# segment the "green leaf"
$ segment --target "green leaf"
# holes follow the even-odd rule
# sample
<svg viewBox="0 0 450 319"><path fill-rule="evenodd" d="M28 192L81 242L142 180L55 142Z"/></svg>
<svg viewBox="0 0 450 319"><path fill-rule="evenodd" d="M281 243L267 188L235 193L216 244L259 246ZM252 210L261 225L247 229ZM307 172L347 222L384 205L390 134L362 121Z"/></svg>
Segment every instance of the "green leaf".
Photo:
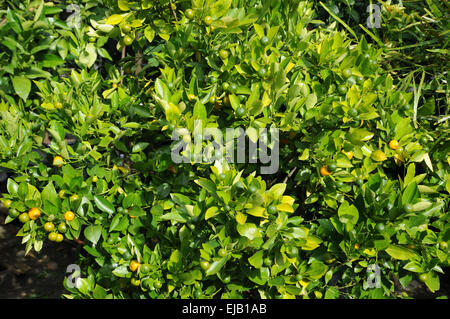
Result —
<svg viewBox="0 0 450 319"><path fill-rule="evenodd" d="M16 93L25 101L26 101L31 90L31 82L27 77L23 76L14 76L12 79L13 86Z"/></svg>
<svg viewBox="0 0 450 319"><path fill-rule="evenodd" d="M219 260L213 262L207 270L206 272L206 276L210 276L218 273L223 267L226 263L229 258L228 256L226 257L224 257Z"/></svg>
<svg viewBox="0 0 450 319"><path fill-rule="evenodd" d="M240 235L246 237L251 240L262 237L261 231L260 230L255 224L251 223L246 223L242 225L241 224L237 224L236 227L237 230Z"/></svg>
<svg viewBox="0 0 450 319"><path fill-rule="evenodd" d="M205 214L205 220L209 220L208 219L213 217L220 213L219 209L217 208L219 207L214 206L209 208L208 208Z"/></svg>
<svg viewBox="0 0 450 319"><path fill-rule="evenodd" d="M42 200L44 201L46 200L53 204L53 205L58 206L59 197L54 187L52 182L49 182L45 188L43 190L41 196L42 194Z"/></svg>
<svg viewBox="0 0 450 319"><path fill-rule="evenodd" d="M84 231L84 234L86 238L87 239L95 245L98 241L100 238L102 230L102 226L100 225L91 225L87 227L86 227Z"/></svg>
<svg viewBox="0 0 450 319"><path fill-rule="evenodd" d="M272 199L275 200L277 200L281 198L285 191L287 186L285 183L279 183L274 185L273 185L267 193L267 196Z"/></svg>
<svg viewBox="0 0 450 319"><path fill-rule="evenodd" d="M263 256L264 252L265 251L261 250L257 252L249 258L248 259L249 263L256 268L261 268L263 264Z"/></svg>
<svg viewBox="0 0 450 319"><path fill-rule="evenodd" d="M147 26L144 30L144 35L149 42L151 43L153 40L155 35L155 31L151 26Z"/></svg>
<svg viewBox="0 0 450 319"><path fill-rule="evenodd" d="M417 253L409 249L402 247L398 245L389 245L385 250L390 256L396 259L401 260L408 260L413 258L417 256Z"/></svg>
<svg viewBox="0 0 450 319"><path fill-rule="evenodd" d="M114 207L108 200L102 197L96 196L94 196L94 201L96 205L101 211L106 212L109 214L113 214L115 212Z"/></svg>
<svg viewBox="0 0 450 319"><path fill-rule="evenodd" d="M350 205L347 201L344 201L340 206L338 210L339 221L344 224L350 223L351 224L356 224L358 220L359 216L358 210L354 205Z"/></svg>
<svg viewBox="0 0 450 319"><path fill-rule="evenodd" d="M407 186L402 195L402 204L405 205L405 204L412 203L417 197L418 199L419 194L417 184L414 180L414 182L412 182Z"/></svg>
<svg viewBox="0 0 450 319"><path fill-rule="evenodd" d="M203 103L202 104L200 100L197 100L196 104L194 106L193 111L193 115L198 119L203 120L201 121L206 121L207 117L207 112L205 107Z"/></svg>
<svg viewBox="0 0 450 319"><path fill-rule="evenodd" d="M150 145L150 143L146 142L141 142L137 143L133 146L132 151L134 153L136 153L142 151Z"/></svg>
<svg viewBox="0 0 450 319"><path fill-rule="evenodd" d="M380 150L376 150L371 154L371 158L375 161L381 162L386 160L387 158L386 154L382 151Z"/></svg>
<svg viewBox="0 0 450 319"><path fill-rule="evenodd" d="M120 23L123 19L124 17L121 15L117 14L113 14L107 18L105 23L111 25L116 25Z"/></svg>
<svg viewBox="0 0 450 319"><path fill-rule="evenodd" d="M7 188L8 192L10 195L14 195L17 194L17 193L19 186L13 179L9 178L8 177L7 184Z"/></svg>
<svg viewBox="0 0 450 319"><path fill-rule="evenodd" d="M248 277L249 279L259 285L263 285L269 280L270 276L270 271L268 267L261 267L260 269L256 269L250 272L250 273Z"/></svg>
<svg viewBox="0 0 450 319"><path fill-rule="evenodd" d="M433 293L439 290L440 288L440 282L439 277L437 273L433 271L432 271L427 274L427 279L425 282L426 285L430 290Z"/></svg>

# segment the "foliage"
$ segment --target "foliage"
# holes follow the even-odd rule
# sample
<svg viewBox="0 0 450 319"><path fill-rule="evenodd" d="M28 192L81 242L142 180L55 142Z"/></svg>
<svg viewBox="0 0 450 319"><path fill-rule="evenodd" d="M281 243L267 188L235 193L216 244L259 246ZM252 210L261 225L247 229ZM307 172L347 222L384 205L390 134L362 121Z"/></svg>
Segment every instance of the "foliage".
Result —
<svg viewBox="0 0 450 319"><path fill-rule="evenodd" d="M435 108L435 100L420 91L433 87L424 76L411 93L407 88L412 79L392 71L385 63L394 63L386 48L387 44L373 35L353 34L333 17L324 3L294 0L288 1L195 0L189 1L117 1L79 3L79 20L59 18L68 9L64 3L10 1L11 5L0 12L1 60L0 148L2 168L10 174L4 200L11 199L9 222L36 206L41 212L40 218L26 220L19 233L27 250L40 250L50 236L43 225L53 223L66 240L83 241L79 259L83 275L76 288L65 282L69 298L381 298L408 297L396 291L394 277L403 287L419 276L433 293L440 289L439 276L449 264L448 204L450 191L448 110L442 101ZM203 128L245 128L251 141L259 140L258 128L280 128L280 169L276 174L258 175L259 163L174 163L171 158L172 138L175 128L185 128L194 136L194 120L202 120ZM381 281L373 288L370 268L379 268ZM73 221L63 217L68 210L75 213Z"/></svg>

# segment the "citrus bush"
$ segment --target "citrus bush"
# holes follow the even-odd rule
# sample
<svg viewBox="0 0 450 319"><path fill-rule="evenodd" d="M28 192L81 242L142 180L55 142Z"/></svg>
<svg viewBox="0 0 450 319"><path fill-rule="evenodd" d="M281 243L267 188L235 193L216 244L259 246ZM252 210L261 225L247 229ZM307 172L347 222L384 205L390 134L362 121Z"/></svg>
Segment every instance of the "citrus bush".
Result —
<svg viewBox="0 0 450 319"><path fill-rule="evenodd" d="M69 27L65 3L21 3L0 12L3 58L0 78L2 85L0 152L2 169L9 174L2 204L10 209L6 222L24 223L18 234L27 250L40 251L47 241L73 241L80 244L81 277L75 287L66 279L67 298L384 298L409 297L395 288L405 287L414 279L422 280L432 293L440 290L440 276L449 263L448 207L450 186L449 165L448 110L420 98L420 86L411 93L394 74L383 69L384 51L372 38L355 37L328 16L325 23L315 14L316 1L242 1L238 0L136 1L120 0L81 4ZM250 141L259 141L258 129L277 127L280 131L279 170L274 174L259 174L259 163L175 163L171 157L176 128L184 128L194 136L196 120L205 128L245 128ZM30 41L14 41L15 36ZM429 121L430 114L440 119Z"/></svg>

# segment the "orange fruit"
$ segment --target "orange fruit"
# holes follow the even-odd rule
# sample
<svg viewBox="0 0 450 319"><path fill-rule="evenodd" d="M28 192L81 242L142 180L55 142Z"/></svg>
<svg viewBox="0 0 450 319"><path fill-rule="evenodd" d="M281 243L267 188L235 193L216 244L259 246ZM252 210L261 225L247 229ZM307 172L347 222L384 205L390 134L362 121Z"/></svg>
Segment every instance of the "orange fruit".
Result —
<svg viewBox="0 0 450 319"><path fill-rule="evenodd" d="M359 244L356 243L354 246L354 247L357 251L360 247Z"/></svg>
<svg viewBox="0 0 450 319"><path fill-rule="evenodd" d="M350 161L353 157L353 153L352 151L346 152L344 151L346 150L342 150L342 153L344 153Z"/></svg>
<svg viewBox="0 0 450 319"><path fill-rule="evenodd" d="M113 83L112 86L112 88L117 88L118 87L117 83Z"/></svg>
<svg viewBox="0 0 450 319"><path fill-rule="evenodd" d="M70 221L72 221L75 217L74 213L71 211L66 211L64 215L65 220Z"/></svg>
<svg viewBox="0 0 450 319"><path fill-rule="evenodd" d="M41 214L39 208L35 207L34 207L30 209L28 213L29 218L33 220L37 220L40 216Z"/></svg>
<svg viewBox="0 0 450 319"><path fill-rule="evenodd" d="M398 141L396 140L391 140L389 143L389 147L394 150L398 149L399 145Z"/></svg>
<svg viewBox="0 0 450 319"><path fill-rule="evenodd" d="M55 156L53 160L53 166L60 167L64 164L64 161L62 157L60 156Z"/></svg>
<svg viewBox="0 0 450 319"><path fill-rule="evenodd" d="M97 176L93 176L92 178L92 182L95 183L98 181L98 177Z"/></svg>
<svg viewBox="0 0 450 319"><path fill-rule="evenodd" d="M328 169L328 166L326 165L322 166L320 169L320 173L322 176L326 176L331 175L331 173Z"/></svg>
<svg viewBox="0 0 450 319"><path fill-rule="evenodd" d="M140 263L138 261L134 260L132 260L129 265L129 267L132 272L136 272L140 266Z"/></svg>
<svg viewBox="0 0 450 319"><path fill-rule="evenodd" d="M196 96L193 94L188 94L187 96L189 101L192 101L196 99Z"/></svg>

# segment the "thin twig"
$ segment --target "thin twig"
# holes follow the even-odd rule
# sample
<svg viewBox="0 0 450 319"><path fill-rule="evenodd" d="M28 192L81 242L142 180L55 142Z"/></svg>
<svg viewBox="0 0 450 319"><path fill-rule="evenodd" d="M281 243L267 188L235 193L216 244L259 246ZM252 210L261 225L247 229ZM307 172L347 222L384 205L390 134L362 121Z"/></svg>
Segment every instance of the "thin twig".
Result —
<svg viewBox="0 0 450 319"><path fill-rule="evenodd" d="M176 14L176 13L173 8L173 4L172 0L169 1L170 8L174 16L175 20L175 21L179 22L178 21Z"/></svg>

